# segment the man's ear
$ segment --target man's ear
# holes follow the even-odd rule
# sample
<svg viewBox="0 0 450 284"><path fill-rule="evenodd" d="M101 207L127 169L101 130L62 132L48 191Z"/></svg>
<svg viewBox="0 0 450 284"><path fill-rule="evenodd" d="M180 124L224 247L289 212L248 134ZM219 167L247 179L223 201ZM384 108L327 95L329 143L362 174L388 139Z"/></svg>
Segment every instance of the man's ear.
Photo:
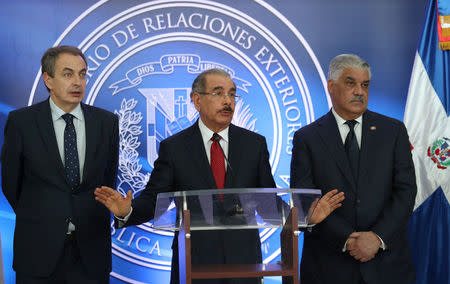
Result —
<svg viewBox="0 0 450 284"><path fill-rule="evenodd" d="M201 98L199 94L198 93L194 93L192 97L192 101L197 111L200 111L200 102Z"/></svg>
<svg viewBox="0 0 450 284"><path fill-rule="evenodd" d="M327 82L327 87L329 95L330 94L332 93L332 89L334 85L334 81L331 79L330 78Z"/></svg>
<svg viewBox="0 0 450 284"><path fill-rule="evenodd" d="M46 72L44 72L43 75L43 80L48 89L52 90L52 80L53 78Z"/></svg>

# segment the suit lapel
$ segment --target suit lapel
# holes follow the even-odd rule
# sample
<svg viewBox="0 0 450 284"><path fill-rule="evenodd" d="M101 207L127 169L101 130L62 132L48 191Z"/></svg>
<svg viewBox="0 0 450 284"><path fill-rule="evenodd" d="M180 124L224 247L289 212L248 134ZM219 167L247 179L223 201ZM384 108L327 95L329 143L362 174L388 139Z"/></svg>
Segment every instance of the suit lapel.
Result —
<svg viewBox="0 0 450 284"><path fill-rule="evenodd" d="M90 169L92 163L96 156L95 154L98 149L97 149L101 140L100 138L101 132L101 124L99 120L95 119L94 115L93 115L92 111L83 104L80 105L82 109L85 121L85 127L86 149L84 165L83 174L83 182L87 180L89 173L96 173L95 169Z"/></svg>
<svg viewBox="0 0 450 284"><path fill-rule="evenodd" d="M374 145L375 141L374 137L376 133L376 122L371 112L367 110L363 115L362 132L361 141L360 158L359 165L358 188L364 178L368 173L368 169L371 162L370 153L369 149L375 149Z"/></svg>
<svg viewBox="0 0 450 284"><path fill-rule="evenodd" d="M214 179L210 165L207 158L203 141L200 130L198 124L198 119L197 122L188 129L188 141L184 144L187 149L188 153L190 153L190 160L197 166L193 168L198 168L198 170L201 174L200 175L204 180L208 188L216 188L215 180Z"/></svg>
<svg viewBox="0 0 450 284"><path fill-rule="evenodd" d="M337 125L337 123L331 111L319 122L320 127L318 129L319 134L328 151L330 157L334 160L338 167L346 178L350 181L353 186L353 190L356 190L356 185L348 160ZM325 159L323 162L327 162Z"/></svg>
<svg viewBox="0 0 450 284"><path fill-rule="evenodd" d="M229 128L228 147L228 160L230 164L227 168L225 179L225 188L233 188L233 177L238 170L239 164L239 160L242 155L240 152L242 148L240 145L240 136L236 134L234 125L230 124Z"/></svg>
<svg viewBox="0 0 450 284"><path fill-rule="evenodd" d="M48 99L41 103L40 107L37 111L37 124L39 129L39 133L42 135L42 139L44 142L50 163L49 164L56 165L57 170L63 177L67 183L65 171L59 150L57 142L49 103Z"/></svg>

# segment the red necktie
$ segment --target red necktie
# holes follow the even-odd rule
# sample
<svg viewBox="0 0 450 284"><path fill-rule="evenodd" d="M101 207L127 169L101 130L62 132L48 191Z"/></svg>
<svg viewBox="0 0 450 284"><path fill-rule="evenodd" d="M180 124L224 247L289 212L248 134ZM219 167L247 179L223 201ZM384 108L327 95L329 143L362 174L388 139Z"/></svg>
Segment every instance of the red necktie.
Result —
<svg viewBox="0 0 450 284"><path fill-rule="evenodd" d="M210 139L213 141L210 152L211 154L211 167L217 188L219 189L223 189L225 184L225 165L224 156L219 144L218 140L222 139L218 135L219 139L215 140L214 136Z"/></svg>

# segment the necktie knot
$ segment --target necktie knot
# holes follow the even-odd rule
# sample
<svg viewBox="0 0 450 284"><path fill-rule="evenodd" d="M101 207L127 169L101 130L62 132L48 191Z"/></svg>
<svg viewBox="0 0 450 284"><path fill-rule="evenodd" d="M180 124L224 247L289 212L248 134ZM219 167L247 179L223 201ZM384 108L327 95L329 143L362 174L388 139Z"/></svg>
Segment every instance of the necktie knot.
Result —
<svg viewBox="0 0 450 284"><path fill-rule="evenodd" d="M218 134L216 133L215 132L211 138L211 141L215 142L214 141L218 142L223 138Z"/></svg>
<svg viewBox="0 0 450 284"><path fill-rule="evenodd" d="M64 120L65 120L66 124L72 124L73 122L73 118L75 117L71 114L67 113L61 116Z"/></svg>
<svg viewBox="0 0 450 284"><path fill-rule="evenodd" d="M348 120L344 123L347 124L349 126L350 130L353 130L355 126L358 122L355 120Z"/></svg>

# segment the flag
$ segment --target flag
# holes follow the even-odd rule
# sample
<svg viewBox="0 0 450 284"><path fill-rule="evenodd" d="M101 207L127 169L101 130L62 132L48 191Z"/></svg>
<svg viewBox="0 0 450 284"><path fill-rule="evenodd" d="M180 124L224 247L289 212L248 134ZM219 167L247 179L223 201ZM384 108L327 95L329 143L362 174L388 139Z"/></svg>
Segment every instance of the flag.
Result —
<svg viewBox="0 0 450 284"><path fill-rule="evenodd" d="M438 21L437 25L439 38L439 47L442 49L446 50L450 50L450 5L448 1L449 0L439 0L438 3L438 7L437 11L438 17L437 19Z"/></svg>
<svg viewBox="0 0 450 284"><path fill-rule="evenodd" d="M404 120L409 133L415 167L418 190L413 214L408 225L408 235L416 271L417 284L450 283L450 151L450 51L440 48L439 34L442 23L437 19L450 9L450 0L429 0L421 37L418 45L409 88Z"/></svg>

